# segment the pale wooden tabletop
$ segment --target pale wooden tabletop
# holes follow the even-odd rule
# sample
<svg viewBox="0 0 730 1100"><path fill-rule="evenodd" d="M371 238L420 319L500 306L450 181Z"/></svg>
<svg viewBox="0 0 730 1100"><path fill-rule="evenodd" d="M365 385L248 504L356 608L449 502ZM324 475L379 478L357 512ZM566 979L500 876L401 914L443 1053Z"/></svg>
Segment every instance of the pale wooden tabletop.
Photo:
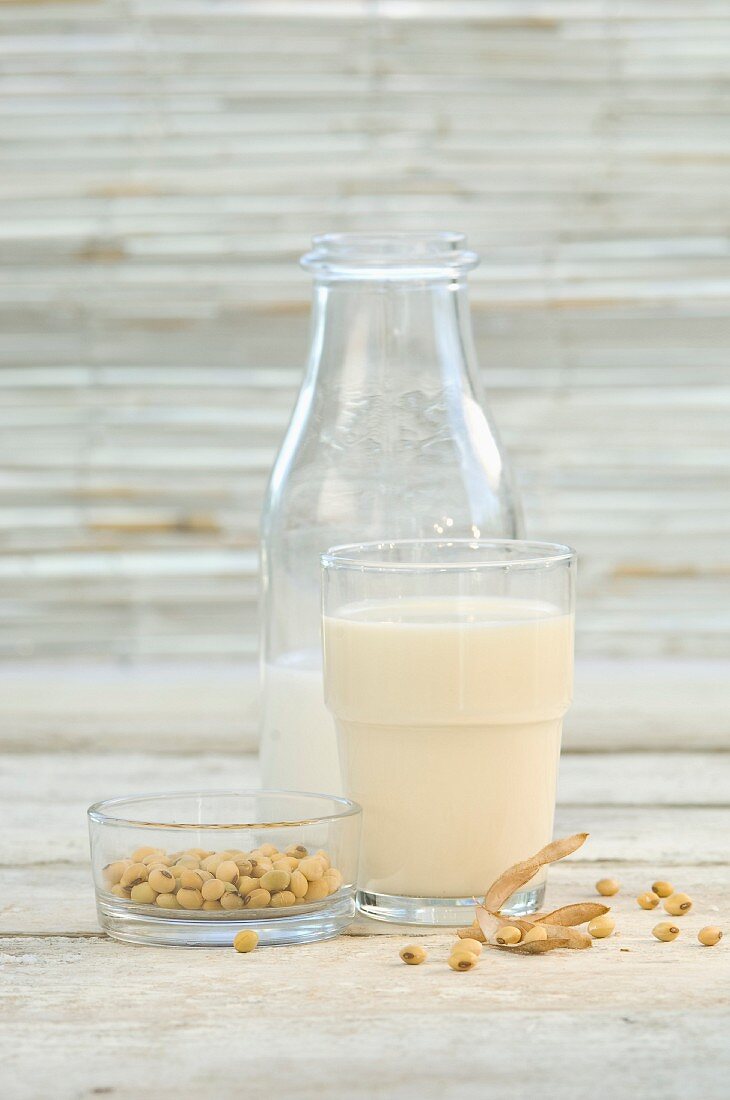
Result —
<svg viewBox="0 0 730 1100"><path fill-rule="evenodd" d="M587 951L525 958L491 953L468 975L450 972L445 960L453 935L358 924L339 940L303 947L263 949L245 957L225 949L193 951L132 947L105 938L97 928L87 858L85 807L97 797L133 791L256 782L255 758L236 754L59 753L6 754L0 778L5 827L0 832L2 887L0 907L3 1095L8 1098L163 1097L271 1096L289 1092L298 1097L488 1098L586 1097L600 1094L710 1099L728 1096L730 1003L730 804L730 756L720 753L615 753L564 755L556 833L590 829L592 838L571 860L553 870L548 894L551 905L594 896L593 882L609 873L623 883L614 905L618 933ZM696 899L676 943L660 944L649 934L659 915L639 910L633 898L658 876L669 879ZM417 969L399 963L398 948L418 934L429 947L429 961ZM714 949L700 947L695 937L700 925L724 923L729 937Z"/></svg>

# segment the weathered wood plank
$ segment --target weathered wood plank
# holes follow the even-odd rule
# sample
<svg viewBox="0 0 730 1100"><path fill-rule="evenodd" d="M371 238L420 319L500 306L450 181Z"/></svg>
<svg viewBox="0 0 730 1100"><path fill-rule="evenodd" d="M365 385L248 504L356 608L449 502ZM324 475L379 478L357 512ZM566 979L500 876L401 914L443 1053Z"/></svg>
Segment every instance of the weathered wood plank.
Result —
<svg viewBox="0 0 730 1100"><path fill-rule="evenodd" d="M146 751L102 752L4 753L0 789L0 801L8 807L26 804L38 805L51 800L56 804L83 808L97 797L114 797L136 792L226 786L259 786L257 757L242 751L221 753L205 751L201 745L195 753L158 754L147 745ZM641 807L730 807L730 753L694 752L657 752L609 753L598 751L590 754L563 752L558 802L571 808L602 806ZM105 789L99 794L100 783Z"/></svg>
<svg viewBox="0 0 730 1100"><path fill-rule="evenodd" d="M640 926L635 922L641 913L634 899L661 875L670 874L674 884L695 899L692 921L682 921L682 928L694 934L703 923L724 923L730 908L730 862L708 866L685 864L658 865L641 861L617 864L611 861L567 862L550 870L547 903L552 909L579 900L590 900L595 896L594 883L601 877L618 877L622 885L621 893L609 900L622 925L627 918L632 928L646 930L646 920ZM2 937L90 936L101 935L97 920L90 871L87 862L73 863L38 863L0 866L0 956L3 949ZM346 934L353 936L432 936L432 930L425 928L407 928L358 917ZM661 918L663 910L654 913L654 924Z"/></svg>
<svg viewBox="0 0 730 1100"><path fill-rule="evenodd" d="M590 846L576 857L580 861L609 861L615 864L636 862L639 851L643 860L654 867L687 863L696 858L709 866L727 861L728 855L727 837L730 832L730 808L625 807L618 815L614 807L591 807L557 806L555 828L556 835L567 835L587 829L592 835ZM51 859L74 863L87 859L88 845L85 816L86 808L93 796L84 805L40 804L26 799L19 803L12 822L5 828L0 845L0 860L15 865L39 859L44 863ZM107 786L102 779L95 784L95 794ZM39 813L44 815L39 825Z"/></svg>
<svg viewBox="0 0 730 1100"><path fill-rule="evenodd" d="M148 663L143 666L110 665L107 661L53 664L18 660L0 669L0 749L17 752L90 751L154 752L175 756L181 753L248 752L257 746L258 669L250 657L239 662L202 662ZM579 659L576 671L576 697L565 724L564 747L567 751L726 750L730 745L730 679L725 661ZM68 630L77 630L81 615L68 617ZM174 597L178 589L167 580L158 583ZM114 605L110 590L104 603L106 615Z"/></svg>
<svg viewBox="0 0 730 1100"><path fill-rule="evenodd" d="M326 944L257 952L245 958L227 950L182 953L117 944L98 934L84 846L82 808L90 789L107 780L144 787L160 785L156 769L162 766L170 783L216 781L236 764L232 756L84 755L73 754L6 756L0 780L6 823L0 842L0 997L5 1023L0 1040L7 1094L13 1100L34 1100L51 1092L62 1100L111 1092L130 1100L149 1087L151 1056L168 1068L163 1090L214 1098L233 1079L264 1093L271 1083L271 1066L303 1080L297 1091L309 1098L338 1095L346 1075L352 1096L388 1095L403 1100L476 1097L525 1100L539 1088L578 1100L594 1090L598 1074L603 1088L640 1095L658 1089L667 1097L713 1100L724 1098L729 1064L724 1032L730 1020L727 992L730 964L725 950L701 948L695 936L702 923L723 923L730 900L730 862L712 839L728 835L727 809L693 809L693 800L727 802L727 759L721 754L566 756L562 795L574 801L559 810L558 830L589 821L596 832L582 854L551 869L549 902L556 905L592 896L595 879L609 873L621 879L622 891L611 900L617 933L586 952L529 959L490 952L470 975L455 975L444 964L453 934L356 922L348 935ZM658 914L640 910L633 899L658 873L671 878L696 899L675 944L658 944L650 935ZM417 936L428 947L429 961L415 972L396 958L401 945ZM657 862L667 842L672 850L667 862ZM231 1041L231 1034L246 1036L244 1045ZM254 774L252 759L238 758ZM643 794L645 806L628 805Z"/></svg>
<svg viewBox="0 0 730 1100"><path fill-rule="evenodd" d="M590 842L574 856L576 862L651 863L657 869L683 863L720 864L728 862L727 836L730 831L730 756L723 754L655 754L564 756L555 830L557 835L587 830L592 834ZM88 843L85 812L91 801L145 791L258 785L256 759L245 755L152 756L148 754L91 754L59 753L6 755L0 783L0 800L13 810L0 838L0 863L15 867L58 860L68 865L88 860Z"/></svg>
<svg viewBox="0 0 730 1100"><path fill-rule="evenodd" d="M381 1093L398 1099L488 1097L524 1100L545 1088L575 1100L595 1091L597 1074L603 1088L622 1093L719 1100L726 1095L727 954L682 939L668 946L627 930L620 937L600 942L590 952L556 953L537 959L490 954L470 975L453 974L444 964L450 939L442 934L430 940L431 960L419 969L403 967L396 950L408 939L368 938L236 955L231 951L180 952L128 948L100 938L2 941L3 1061L14 1100L29 1100L49 1091L62 1099L106 1092L129 1099L149 1088L151 1048L167 1068L168 1090L213 1098L225 1083L246 1077L246 1090L266 1091L271 1085L271 1064L302 1079L296 1091L307 1098L338 1095L346 1077L348 1094L362 1098ZM42 1058L38 1057L39 1028L45 1039Z"/></svg>
<svg viewBox="0 0 730 1100"><path fill-rule="evenodd" d="M491 406L520 473L531 533L573 541L582 554L579 652L607 656L726 656L727 622L717 615L727 575L727 357L730 284L726 197L730 180L726 102L730 20L722 1L599 3L588 0L397 3L225 3L167 0L133 11L105 2L2 5L0 289L0 547L0 656L112 655L131 660L252 656L255 648L255 599L248 560L236 550L253 548L266 474L288 416L305 355L309 285L295 264L311 233L325 229L464 227L486 259L472 281L476 343L487 373ZM93 571L101 554L109 567L108 585L69 587L58 560ZM177 587L161 592L169 563L182 564Z"/></svg>

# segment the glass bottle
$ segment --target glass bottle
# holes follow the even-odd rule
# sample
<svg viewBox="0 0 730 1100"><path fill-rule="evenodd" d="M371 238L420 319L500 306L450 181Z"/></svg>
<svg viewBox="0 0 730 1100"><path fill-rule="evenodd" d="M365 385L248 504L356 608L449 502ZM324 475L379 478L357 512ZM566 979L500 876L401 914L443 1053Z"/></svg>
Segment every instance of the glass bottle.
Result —
<svg viewBox="0 0 730 1100"><path fill-rule="evenodd" d="M520 537L520 510L505 457L486 407L471 334L466 275L479 261L460 234L440 233L427 236L411 234L329 234L316 238L301 263L315 277L311 345L306 372L283 443L274 464L264 502L261 526L261 618L262 628L261 767L264 786L340 794L341 784L334 723L324 704L321 666L319 554L344 542L437 537Z"/></svg>

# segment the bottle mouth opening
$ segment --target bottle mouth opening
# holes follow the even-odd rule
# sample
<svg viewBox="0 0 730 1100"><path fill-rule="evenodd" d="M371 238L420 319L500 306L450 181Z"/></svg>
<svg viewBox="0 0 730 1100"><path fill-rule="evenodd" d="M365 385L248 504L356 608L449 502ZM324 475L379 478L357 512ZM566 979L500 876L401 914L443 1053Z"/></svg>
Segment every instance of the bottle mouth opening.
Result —
<svg viewBox="0 0 730 1100"><path fill-rule="evenodd" d="M428 234L406 232L394 233L330 233L313 237L313 248L301 258L301 265L319 277L330 278L392 279L397 278L432 278L451 279L460 276L477 265L480 259L476 253L466 248L466 236L460 233L444 232Z"/></svg>

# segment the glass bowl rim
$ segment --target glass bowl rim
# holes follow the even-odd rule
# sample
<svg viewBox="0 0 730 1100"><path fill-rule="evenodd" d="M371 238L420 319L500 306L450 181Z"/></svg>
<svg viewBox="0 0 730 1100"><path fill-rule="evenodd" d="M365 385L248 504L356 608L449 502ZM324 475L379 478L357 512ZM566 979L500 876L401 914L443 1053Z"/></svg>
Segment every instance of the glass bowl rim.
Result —
<svg viewBox="0 0 730 1100"><path fill-rule="evenodd" d="M492 569L520 569L554 565L577 560L576 550L566 544L545 541L521 539L442 538L384 539L333 546L319 556L323 568L338 568L388 572L486 571ZM399 547L452 547L478 550L482 549L514 547L524 551L524 555L511 558L480 559L476 554L474 559L418 561L391 561L378 557L378 552Z"/></svg>
<svg viewBox="0 0 730 1100"><path fill-rule="evenodd" d="M271 829L294 828L344 820L362 815L362 808L358 803L343 797L316 792L308 792L271 788L255 789L216 788L208 789L167 791L136 795L127 795L95 802L87 810L88 819L99 825L108 825L148 829L228 831L246 829ZM288 820L221 823L182 822L137 820L116 816L107 812L112 808L158 800L169 800L186 797L255 796L278 796L282 795L308 799L326 799L340 807L338 812Z"/></svg>

